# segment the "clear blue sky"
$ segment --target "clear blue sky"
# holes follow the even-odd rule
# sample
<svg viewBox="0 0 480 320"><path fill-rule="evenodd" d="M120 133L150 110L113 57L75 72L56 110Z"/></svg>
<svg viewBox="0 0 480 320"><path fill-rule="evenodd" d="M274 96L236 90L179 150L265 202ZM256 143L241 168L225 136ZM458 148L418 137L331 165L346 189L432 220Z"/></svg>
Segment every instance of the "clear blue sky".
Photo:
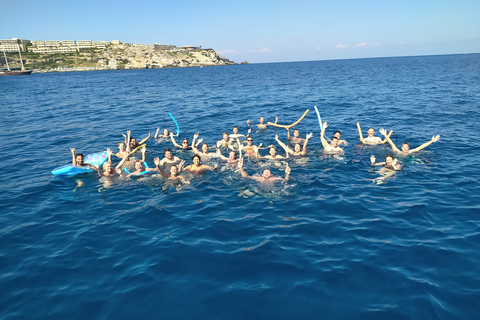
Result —
<svg viewBox="0 0 480 320"><path fill-rule="evenodd" d="M0 0L1 7L0 28L0 39L20 38L34 40L119 40L123 42L172 44L177 46L192 45L215 49L220 54L236 62L247 61L253 63L337 59L480 52L480 0L315 0L298 0L294 1L272 0L215 1L207 0L166 1L162 0L117 1L87 0L78 1L64 0Z"/></svg>

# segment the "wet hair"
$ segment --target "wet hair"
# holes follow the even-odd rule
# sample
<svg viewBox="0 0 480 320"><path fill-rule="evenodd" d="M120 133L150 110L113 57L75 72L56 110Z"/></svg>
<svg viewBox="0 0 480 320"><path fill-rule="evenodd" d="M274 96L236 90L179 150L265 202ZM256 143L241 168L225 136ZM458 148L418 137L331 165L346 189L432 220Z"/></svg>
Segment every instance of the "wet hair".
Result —
<svg viewBox="0 0 480 320"><path fill-rule="evenodd" d="M302 147L300 143L297 143L293 146L299 145L301 149L301 147Z"/></svg>
<svg viewBox="0 0 480 320"><path fill-rule="evenodd" d="M339 140L337 137L333 136L332 139L333 140Z"/></svg>
<svg viewBox="0 0 480 320"><path fill-rule="evenodd" d="M107 161L103 164L103 168L104 172L107 164L113 165L112 162L108 161Z"/></svg>
<svg viewBox="0 0 480 320"><path fill-rule="evenodd" d="M238 127L236 126L234 126L233 129L237 128L238 130Z"/></svg>
<svg viewBox="0 0 480 320"><path fill-rule="evenodd" d="M172 151L168 148L167 147L164 151L164 156L167 152L171 152Z"/></svg>
<svg viewBox="0 0 480 320"><path fill-rule="evenodd" d="M125 143L123 142L119 142L117 145L119 148L121 144L125 145Z"/></svg>
<svg viewBox="0 0 480 320"><path fill-rule="evenodd" d="M226 132L223 132L222 135L222 137L225 135L229 136L230 135Z"/></svg>
<svg viewBox="0 0 480 320"><path fill-rule="evenodd" d="M237 155L236 151L232 150L229 152L232 153L232 151L235 155L235 159L237 159Z"/></svg>
<svg viewBox="0 0 480 320"><path fill-rule="evenodd" d="M208 147L209 147L207 143L204 142L202 145L202 149L204 145L206 145L208 149Z"/></svg>
<svg viewBox="0 0 480 320"><path fill-rule="evenodd" d="M409 146L409 143L408 142L404 142L402 145L402 146L405 145Z"/></svg>
<svg viewBox="0 0 480 320"><path fill-rule="evenodd" d="M75 158L78 156L82 156L80 157L84 158L84 155L81 153L77 153L75 156Z"/></svg>
<svg viewBox="0 0 480 320"><path fill-rule="evenodd" d="M140 160L135 160L134 163L134 168L138 162L139 163L142 164L143 167L142 161Z"/></svg>
<svg viewBox="0 0 480 320"><path fill-rule="evenodd" d="M372 127L370 127L370 129L369 127L367 131L371 129L374 130L376 130Z"/></svg>
<svg viewBox="0 0 480 320"><path fill-rule="evenodd" d="M186 138L182 140L182 144L184 142L186 142L188 143L188 139Z"/></svg>
<svg viewBox="0 0 480 320"><path fill-rule="evenodd" d="M337 132L338 133L341 135L341 132L338 130L334 132L334 136Z"/></svg>
<svg viewBox="0 0 480 320"><path fill-rule="evenodd" d="M385 161L386 163L386 159L390 157L390 159L391 157L393 161L395 159L393 155L391 154L390 154L385 157Z"/></svg>
<svg viewBox="0 0 480 320"><path fill-rule="evenodd" d="M199 155L195 154L192 158L192 162L196 157L199 159L200 162L201 158Z"/></svg>
<svg viewBox="0 0 480 320"><path fill-rule="evenodd" d="M294 129L294 132L297 131L299 132L299 129Z"/></svg>

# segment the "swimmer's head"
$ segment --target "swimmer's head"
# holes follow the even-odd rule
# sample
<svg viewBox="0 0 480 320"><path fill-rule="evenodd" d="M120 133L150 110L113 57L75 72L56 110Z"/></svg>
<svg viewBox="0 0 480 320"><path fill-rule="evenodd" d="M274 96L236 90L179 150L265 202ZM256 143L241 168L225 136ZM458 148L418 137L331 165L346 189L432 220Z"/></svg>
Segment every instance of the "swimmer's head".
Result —
<svg viewBox="0 0 480 320"><path fill-rule="evenodd" d="M261 116L260 120L260 124L264 124L264 120L265 121L263 116L262 118Z"/></svg>
<svg viewBox="0 0 480 320"><path fill-rule="evenodd" d="M229 158L229 160L235 160L237 159L237 155L235 151L230 151Z"/></svg>
<svg viewBox="0 0 480 320"><path fill-rule="evenodd" d="M194 155L192 158L193 163L197 165L201 164L200 163L200 156L198 155Z"/></svg>
<svg viewBox="0 0 480 320"><path fill-rule="evenodd" d="M371 126L368 130L368 135L369 137L373 137L375 132L374 128L372 127Z"/></svg>
<svg viewBox="0 0 480 320"><path fill-rule="evenodd" d="M169 130L168 129L164 129L163 131L163 135L165 136L169 136Z"/></svg>
<svg viewBox="0 0 480 320"><path fill-rule="evenodd" d="M271 169L265 168L262 174L262 177L265 179L267 179L271 177L272 175L270 170Z"/></svg>
<svg viewBox="0 0 480 320"><path fill-rule="evenodd" d="M167 158L169 160L173 159L173 156L171 150L168 148L167 147L164 151L164 155L166 159Z"/></svg>
<svg viewBox="0 0 480 320"><path fill-rule="evenodd" d="M123 142L119 142L118 145L118 147L120 151L124 151L125 149L125 144Z"/></svg>
<svg viewBox="0 0 480 320"><path fill-rule="evenodd" d="M109 161L108 161L103 164L103 171L108 173L112 173L113 171L112 163Z"/></svg>
<svg viewBox="0 0 480 320"><path fill-rule="evenodd" d="M131 137L130 140L131 147L132 146L136 146L137 145L137 141L136 138Z"/></svg>
<svg viewBox="0 0 480 320"><path fill-rule="evenodd" d="M300 134L298 129L295 129L293 132L294 137L297 138L298 138Z"/></svg>
<svg viewBox="0 0 480 320"><path fill-rule="evenodd" d="M337 130L337 131L334 132L334 137L337 137L335 138L340 139L341 135L341 132Z"/></svg>
<svg viewBox="0 0 480 320"><path fill-rule="evenodd" d="M182 139L182 147L187 147L188 145L188 139L184 139L183 141Z"/></svg>
<svg viewBox="0 0 480 320"><path fill-rule="evenodd" d="M209 147L207 143L203 143L201 148L203 153L208 153L208 151Z"/></svg>
<svg viewBox="0 0 480 320"><path fill-rule="evenodd" d="M269 151L269 154L273 157L277 156L276 155L276 151L275 147L272 146Z"/></svg>
<svg viewBox="0 0 480 320"><path fill-rule="evenodd" d="M178 169L176 165L172 165L170 169L170 172L172 176L176 176L178 172Z"/></svg>
<svg viewBox="0 0 480 320"><path fill-rule="evenodd" d="M409 144L406 142L403 143L401 148L402 152L408 152L409 150Z"/></svg>
<svg viewBox="0 0 480 320"><path fill-rule="evenodd" d="M394 156L390 154L391 155L387 155L385 159L386 166L387 166L391 167L394 160Z"/></svg>
<svg viewBox="0 0 480 320"><path fill-rule="evenodd" d="M233 132L234 134L238 134L238 127L236 126L233 127Z"/></svg>
<svg viewBox="0 0 480 320"><path fill-rule="evenodd" d="M253 141L254 140L250 137L248 137L247 140L246 139L248 145L252 145Z"/></svg>
<svg viewBox="0 0 480 320"><path fill-rule="evenodd" d="M227 141L229 140L229 134L225 132L224 131L222 135L224 140Z"/></svg>
<svg viewBox="0 0 480 320"><path fill-rule="evenodd" d="M294 147L294 151L298 153L299 152L301 151L301 145L298 143L296 143Z"/></svg>
<svg viewBox="0 0 480 320"><path fill-rule="evenodd" d="M78 153L77 155L76 153L75 160L77 165L83 165L84 163L84 155L80 153Z"/></svg>
<svg viewBox="0 0 480 320"><path fill-rule="evenodd" d="M137 159L134 163L134 166L137 171L144 171L143 165L142 161L138 160Z"/></svg>
<svg viewBox="0 0 480 320"><path fill-rule="evenodd" d="M333 138L332 136L331 145L334 149L335 148L338 146L339 140L338 138L334 136Z"/></svg>

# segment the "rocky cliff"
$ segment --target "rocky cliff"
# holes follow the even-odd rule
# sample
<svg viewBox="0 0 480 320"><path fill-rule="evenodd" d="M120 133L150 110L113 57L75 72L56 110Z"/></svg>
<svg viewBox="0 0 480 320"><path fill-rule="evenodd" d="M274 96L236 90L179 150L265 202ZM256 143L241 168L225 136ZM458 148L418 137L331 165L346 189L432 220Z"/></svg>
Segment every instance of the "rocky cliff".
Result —
<svg viewBox="0 0 480 320"><path fill-rule="evenodd" d="M104 49L85 49L80 52L74 53L52 54L37 54L28 52L22 54L24 63L27 68L34 69L41 72L78 70L87 69L107 70L116 69L134 69L157 68L188 67L232 65L235 63L224 57L219 56L213 49L181 50L156 50L145 47L137 47L122 45L111 45ZM11 67L18 67L20 61L18 56L9 55L8 60Z"/></svg>

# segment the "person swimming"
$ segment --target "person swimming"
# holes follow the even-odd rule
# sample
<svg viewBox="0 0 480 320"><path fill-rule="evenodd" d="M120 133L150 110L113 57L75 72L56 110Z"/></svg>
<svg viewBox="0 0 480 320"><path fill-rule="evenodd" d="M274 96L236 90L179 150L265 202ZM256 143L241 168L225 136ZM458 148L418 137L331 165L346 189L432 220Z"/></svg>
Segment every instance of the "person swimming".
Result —
<svg viewBox="0 0 480 320"><path fill-rule="evenodd" d="M173 133L170 133L168 129L164 129L162 135L159 135L159 132L160 128L158 127L157 129L154 137L155 139L162 138L168 139L171 135L173 135ZM174 136L179 136L177 135L179 134L175 135Z"/></svg>
<svg viewBox="0 0 480 320"><path fill-rule="evenodd" d="M149 132L148 136L142 140L138 143L136 138L131 137L131 131L127 131L127 135L127 136L125 134L122 133L122 134L125 138L125 145L127 145L129 143L131 151L138 147L145 143L151 136L151 132ZM128 136L128 139L127 141L127 137Z"/></svg>
<svg viewBox="0 0 480 320"><path fill-rule="evenodd" d="M206 170L216 170L218 166L218 163L215 163L213 167L206 165L201 164L201 160L199 154L198 156L197 154L192 157L193 164L189 165L182 170L187 171L188 171L192 173L200 173Z"/></svg>
<svg viewBox="0 0 480 320"><path fill-rule="evenodd" d="M88 167L92 169L97 170L97 167L94 166L89 164L84 163L84 155L81 153L79 153L75 154L75 148L70 148L72 156L72 165L75 166Z"/></svg>
<svg viewBox="0 0 480 320"><path fill-rule="evenodd" d="M313 133L310 133L306 135L306 137L305 141L303 145L303 151L300 143L296 143L293 150L282 142L281 140L280 142L278 135L275 136L275 140L280 144L287 154L290 154L294 156L306 156L307 152L307 148L308 142L311 137L313 137Z"/></svg>
<svg viewBox="0 0 480 320"><path fill-rule="evenodd" d="M268 124L263 123L265 122L265 121L264 117L260 117L259 121L261 122L255 126L259 127L257 128L263 130L267 128ZM250 128L250 119L247 120L247 124ZM276 117L275 124L278 122L278 117Z"/></svg>
<svg viewBox="0 0 480 320"><path fill-rule="evenodd" d="M371 165L376 166L381 166L383 165L385 169L390 170L395 170L397 171L402 169L402 167L401 165L397 163L397 159L392 155L387 155L384 162L376 163L376 159L374 155L371 155L370 159L371 161Z"/></svg>
<svg viewBox="0 0 480 320"><path fill-rule="evenodd" d="M382 140L380 137L375 137L374 135L375 131L373 127L370 127L367 132L368 132L368 136L365 138L363 138L363 137L360 125L361 124L357 123L357 126L359 134L360 141L364 144L375 145L379 144L383 144L387 142L387 139Z"/></svg>
<svg viewBox="0 0 480 320"><path fill-rule="evenodd" d="M226 147L233 148L232 144L233 142L232 138L231 140L228 133L227 132L223 132L222 137L223 137L222 140L217 141L216 146L217 144L217 148L222 147Z"/></svg>
<svg viewBox="0 0 480 320"><path fill-rule="evenodd" d="M410 149L409 144L408 142L404 142L402 145L401 150L398 149L387 134L387 130L383 128L382 128L378 131L384 136L391 146L393 151L402 154L409 154L420 151L421 150L440 139L440 135L434 136L433 136L431 140L425 143L414 149Z"/></svg>
<svg viewBox="0 0 480 320"><path fill-rule="evenodd" d="M270 170L271 169L265 168L263 171L261 176L257 176L255 175L251 176L244 170L243 165L243 159L241 159L238 163L238 168L243 178L250 178L259 182L266 183L270 183L275 181L290 180L290 176L291 170L287 162L286 166L285 171L285 178L277 177L278 176L273 176Z"/></svg>
<svg viewBox="0 0 480 320"><path fill-rule="evenodd" d="M304 138L300 138L300 134L298 129L295 129L293 132L293 137L290 136L289 128L286 128L287 132L287 139L288 139L290 143L295 144L300 144L304 142L305 140Z"/></svg>
<svg viewBox="0 0 480 320"><path fill-rule="evenodd" d="M346 140L342 140L341 137L341 132L338 130L334 132L334 138L335 136L338 140L338 144L339 146L343 144L346 146L348 145L348 144ZM331 142L331 139L327 140L327 141Z"/></svg>
<svg viewBox="0 0 480 320"><path fill-rule="evenodd" d="M190 181L186 180L183 176L179 175L179 173L181 170L185 161L183 159L180 164L179 164L177 168L177 165L172 165L170 168L170 175L161 169L160 164L154 161L158 168L160 173L163 177L167 178L170 180L176 180L181 181L181 182L186 184L190 184Z"/></svg>
<svg viewBox="0 0 480 320"><path fill-rule="evenodd" d="M221 159L225 161L229 164L236 164L237 162L237 154L235 150L230 151L229 156L228 158L224 156L222 154L220 149L217 149L217 153L220 158ZM240 155L239 159L242 159L242 153L241 151L243 147L244 146L240 145Z"/></svg>
<svg viewBox="0 0 480 320"><path fill-rule="evenodd" d="M111 149L107 148L108 162L107 160L101 168L99 164L99 166L97 166L98 173L100 177L105 176L112 176L116 174L114 173L121 174L121 167L128 158L130 156L128 155L121 160L115 168L113 166L111 158L112 153ZM103 171L102 173L102 168L103 167Z"/></svg>
<svg viewBox="0 0 480 320"><path fill-rule="evenodd" d="M192 140L192 146L189 145L188 140L187 138L183 139L181 145L178 144L173 137L174 137L173 133L170 133L171 140L174 145L175 146L184 150L192 150L195 142L195 138L196 138L194 135L194 140ZM196 143L196 148L203 140L203 139L199 139ZM198 133L197 136L198 138Z"/></svg>
<svg viewBox="0 0 480 320"><path fill-rule="evenodd" d="M326 153L344 153L343 149L339 147L339 139L334 136L331 140L331 144L328 144L327 140L325 138L325 131L328 126L327 122L323 122L323 127L321 133L321 139L322 145Z"/></svg>
<svg viewBox="0 0 480 320"><path fill-rule="evenodd" d="M169 150L168 148L164 150L164 157L160 162L160 166L163 166L164 168L163 170L167 172L171 171L170 170L170 167L179 163L182 161L181 159L173 155L170 149Z"/></svg>

